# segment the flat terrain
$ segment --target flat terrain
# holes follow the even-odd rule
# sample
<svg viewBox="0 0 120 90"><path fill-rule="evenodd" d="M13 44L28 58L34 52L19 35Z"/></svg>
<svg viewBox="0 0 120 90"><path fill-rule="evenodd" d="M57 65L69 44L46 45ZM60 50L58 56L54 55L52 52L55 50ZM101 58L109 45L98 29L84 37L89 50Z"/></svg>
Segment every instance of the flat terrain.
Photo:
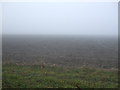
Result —
<svg viewBox="0 0 120 90"><path fill-rule="evenodd" d="M28 65L21 66L21 65L7 65L3 66L3 87L6 88L79 88L77 87L82 88L116 88L118 87L118 83L117 70L107 70L92 68L88 67L78 68L69 68L54 66L48 66L42 69L37 65L32 66Z"/></svg>
<svg viewBox="0 0 120 90"><path fill-rule="evenodd" d="M83 66L87 66L105 68L117 68L118 64L118 42L116 38L114 37L93 37L87 36L89 37L81 36L43 36L19 36L15 35L17 36L3 36L3 64L6 63L32 64L39 64L43 63L50 64L56 64L62 66L79 67Z"/></svg>
<svg viewBox="0 0 120 90"><path fill-rule="evenodd" d="M64 87L77 88L100 88L104 87L105 88L110 87L108 88L113 88L117 87L118 77L117 78L118 58L118 43L117 38L113 37L103 37L87 36L89 37L81 36L43 36L32 36L34 35L29 36L21 35L23 36L16 35L12 36L8 35L9 36L3 36L3 83L2 83L4 88L10 87L11 88L16 87L27 88L31 87L36 88L53 87L58 88L56 87L61 87L66 88Z"/></svg>

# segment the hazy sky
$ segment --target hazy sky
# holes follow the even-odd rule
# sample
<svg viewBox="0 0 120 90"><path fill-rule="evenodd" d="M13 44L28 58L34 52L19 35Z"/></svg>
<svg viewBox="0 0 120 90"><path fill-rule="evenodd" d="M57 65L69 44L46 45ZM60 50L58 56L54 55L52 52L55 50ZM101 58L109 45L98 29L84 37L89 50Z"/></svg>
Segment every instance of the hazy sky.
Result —
<svg viewBox="0 0 120 90"><path fill-rule="evenodd" d="M116 3L114 2L96 2L90 3L4 3L3 6L3 34L68 34L86 35L117 35L118 33L118 10L117 1Z"/></svg>
<svg viewBox="0 0 120 90"><path fill-rule="evenodd" d="M0 36L2 32L2 4L0 2Z"/></svg>

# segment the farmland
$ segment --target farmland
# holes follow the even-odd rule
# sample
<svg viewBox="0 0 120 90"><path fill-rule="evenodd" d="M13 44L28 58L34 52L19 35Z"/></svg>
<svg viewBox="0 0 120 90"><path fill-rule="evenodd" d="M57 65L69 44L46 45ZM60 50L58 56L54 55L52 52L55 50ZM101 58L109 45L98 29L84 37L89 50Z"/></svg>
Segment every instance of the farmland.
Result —
<svg viewBox="0 0 120 90"><path fill-rule="evenodd" d="M50 36L40 35L42 36L36 35L27 35L29 36L21 35L23 36L17 35L12 35L14 36L7 35L9 36L3 36L3 56L2 54L3 62L3 87L5 88L9 87L10 88L16 87L21 88L44 88L55 87L53 88L61 87L65 88L67 87L74 88L78 87L83 88L98 88L102 87L107 88L113 88L117 87L117 83L118 79L117 79L118 57L118 46L117 39L114 37L101 37L87 36L89 37L81 36ZM41 66L45 66L42 69Z"/></svg>

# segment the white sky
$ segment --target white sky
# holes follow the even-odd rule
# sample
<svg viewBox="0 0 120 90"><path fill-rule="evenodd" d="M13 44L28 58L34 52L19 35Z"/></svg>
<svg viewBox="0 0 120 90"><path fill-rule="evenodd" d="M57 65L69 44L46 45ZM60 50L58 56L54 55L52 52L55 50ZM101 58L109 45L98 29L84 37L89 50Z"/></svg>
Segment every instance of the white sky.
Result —
<svg viewBox="0 0 120 90"><path fill-rule="evenodd" d="M117 3L113 2L112 3L108 2L95 2L87 3L89 2L83 3L54 3L50 2L52 3L4 3L3 6L3 34L76 34L74 35L78 34L96 35L117 35L118 31L118 8Z"/></svg>
<svg viewBox="0 0 120 90"><path fill-rule="evenodd" d="M2 4L0 2L0 34L2 34Z"/></svg>
<svg viewBox="0 0 120 90"><path fill-rule="evenodd" d="M118 2L120 0L0 0L0 2Z"/></svg>

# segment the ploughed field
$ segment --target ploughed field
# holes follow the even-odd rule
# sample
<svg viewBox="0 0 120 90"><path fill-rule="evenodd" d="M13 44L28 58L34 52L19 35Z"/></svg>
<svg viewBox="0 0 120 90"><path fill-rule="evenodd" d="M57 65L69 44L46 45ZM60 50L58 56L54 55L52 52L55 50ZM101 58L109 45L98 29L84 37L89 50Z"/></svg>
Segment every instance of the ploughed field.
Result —
<svg viewBox="0 0 120 90"><path fill-rule="evenodd" d="M118 45L117 40L116 38L108 37L92 37L73 36L69 37L71 36L19 36L15 35L17 36L3 36L3 64L6 63L31 64L39 64L43 63L50 64L54 64L62 66L78 67L85 66L97 67L104 68L117 68L118 60Z"/></svg>
<svg viewBox="0 0 120 90"><path fill-rule="evenodd" d="M3 86L4 88L9 87L24 87L28 88L31 87L35 88L54 87L66 87L79 88L100 87L113 87L113 88L117 87L118 83L117 75L118 61L118 42L116 37L107 37L83 36L50 36L40 35L42 36L36 35L26 35L28 36L22 35L12 35L14 36L8 35L4 35L2 39L3 39L3 51L2 49L3 55L2 54L3 62Z"/></svg>

